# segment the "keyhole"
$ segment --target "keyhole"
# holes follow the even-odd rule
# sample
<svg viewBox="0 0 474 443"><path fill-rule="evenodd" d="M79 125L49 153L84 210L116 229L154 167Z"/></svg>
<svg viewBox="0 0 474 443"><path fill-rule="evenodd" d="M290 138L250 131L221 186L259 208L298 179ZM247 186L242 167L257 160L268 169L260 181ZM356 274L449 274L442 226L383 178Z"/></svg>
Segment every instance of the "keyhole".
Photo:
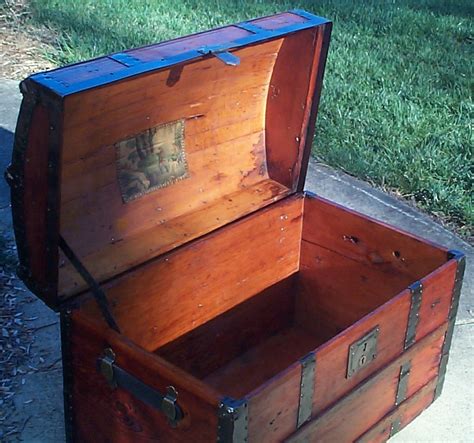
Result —
<svg viewBox="0 0 474 443"><path fill-rule="evenodd" d="M359 365L361 366L365 365L367 358L364 354L363 357L362 355L359 361Z"/></svg>
<svg viewBox="0 0 474 443"><path fill-rule="evenodd" d="M368 344L366 341L363 346L363 351L365 352L367 349Z"/></svg>

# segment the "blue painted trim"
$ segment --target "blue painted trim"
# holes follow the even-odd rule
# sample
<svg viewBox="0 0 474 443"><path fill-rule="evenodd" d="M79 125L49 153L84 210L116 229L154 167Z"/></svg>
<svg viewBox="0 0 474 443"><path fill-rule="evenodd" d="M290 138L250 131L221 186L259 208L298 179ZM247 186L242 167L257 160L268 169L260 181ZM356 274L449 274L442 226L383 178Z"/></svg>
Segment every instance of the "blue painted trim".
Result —
<svg viewBox="0 0 474 443"><path fill-rule="evenodd" d="M233 25L249 32L251 32L254 34L258 34L264 31L264 28L258 26L250 22L243 22Z"/></svg>
<svg viewBox="0 0 474 443"><path fill-rule="evenodd" d="M127 68L117 72L110 73L83 81L73 85L69 85L64 82L60 82L54 79L51 72L45 72L36 74L30 77L35 82L49 89L60 97L63 97L90 89L96 88L135 76L149 72L170 67L174 65L180 64L204 57L202 47L195 50L191 50L165 59L143 62L132 64ZM288 26L273 30L266 30L262 28L261 32L218 45L212 45L204 47L207 53L221 52L239 48L279 37L302 30L331 22L324 18L316 16L300 10L292 10L291 13L307 18L306 22L297 23ZM126 57L122 59L122 64L128 63L127 53L123 53ZM115 59L121 58L122 54L121 53L110 56Z"/></svg>
<svg viewBox="0 0 474 443"><path fill-rule="evenodd" d="M122 64L127 67L129 67L142 63L141 60L138 59L132 56L127 53L117 53L107 56L107 57Z"/></svg>

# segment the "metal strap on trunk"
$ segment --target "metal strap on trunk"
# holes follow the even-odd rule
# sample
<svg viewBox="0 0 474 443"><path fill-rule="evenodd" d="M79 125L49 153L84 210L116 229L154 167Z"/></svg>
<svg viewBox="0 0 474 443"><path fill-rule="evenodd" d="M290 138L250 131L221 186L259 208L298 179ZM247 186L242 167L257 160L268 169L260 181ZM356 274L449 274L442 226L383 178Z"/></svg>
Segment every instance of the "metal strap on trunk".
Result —
<svg viewBox="0 0 474 443"><path fill-rule="evenodd" d="M110 307L107 299L105 293L96 281L69 246L61 235L59 237L59 246L79 274L88 285L95 298L103 316L108 325L115 331L120 333L120 330L110 310Z"/></svg>

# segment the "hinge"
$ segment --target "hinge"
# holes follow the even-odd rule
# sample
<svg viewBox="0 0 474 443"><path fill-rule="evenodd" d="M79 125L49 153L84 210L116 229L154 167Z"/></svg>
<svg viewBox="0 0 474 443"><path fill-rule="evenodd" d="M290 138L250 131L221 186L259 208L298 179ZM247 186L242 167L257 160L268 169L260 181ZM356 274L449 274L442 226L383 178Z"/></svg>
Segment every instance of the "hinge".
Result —
<svg viewBox="0 0 474 443"><path fill-rule="evenodd" d="M411 294L411 302L410 309L408 317L407 329L406 334L404 345L404 350L406 350L414 344L415 342L417 326L419 321L419 313L421 305L423 288L422 284L419 280L409 287Z"/></svg>

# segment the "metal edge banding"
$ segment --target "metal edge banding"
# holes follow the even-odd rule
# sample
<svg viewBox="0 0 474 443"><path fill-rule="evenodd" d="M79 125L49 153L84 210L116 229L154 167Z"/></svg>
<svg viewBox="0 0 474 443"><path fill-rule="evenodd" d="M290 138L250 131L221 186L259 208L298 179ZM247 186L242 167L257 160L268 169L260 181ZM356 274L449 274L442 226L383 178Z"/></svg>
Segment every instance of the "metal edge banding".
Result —
<svg viewBox="0 0 474 443"><path fill-rule="evenodd" d="M24 223L24 167L29 135L29 130L34 111L39 99L37 94L28 87L28 82L24 81L20 83L20 90L23 96L15 132L11 163L5 172L10 189L13 224L19 262L17 269L17 276L26 283L29 289L32 289L31 275L29 264L29 250L26 238L26 231Z"/></svg>
<svg viewBox="0 0 474 443"><path fill-rule="evenodd" d="M198 48L165 59L137 64L118 72L110 73L78 83L73 86L67 86L58 82L52 78L49 72L38 73L30 77L31 79L54 92L56 94L62 97L97 87L103 86L124 79L156 70L161 69L168 68L174 65L201 58L203 55ZM213 52L226 51L230 49L235 49L295 32L328 23L331 21L321 17L310 15L311 18L305 22L301 22L273 30L265 30L262 32L244 37L223 44L207 47Z"/></svg>
<svg viewBox="0 0 474 443"><path fill-rule="evenodd" d="M246 400L237 400L230 398L224 398L219 406L218 413L217 443L244 443L248 442L248 404Z"/></svg>
<svg viewBox="0 0 474 443"><path fill-rule="evenodd" d="M71 443L74 441L74 425L73 402L73 375L71 343L71 312L68 308L60 312L61 349L62 357L63 381L63 392L64 412L65 432L66 442Z"/></svg>
<svg viewBox="0 0 474 443"><path fill-rule="evenodd" d="M401 430L401 419L399 418L397 418L391 423L389 435L390 439L392 437Z"/></svg>
<svg viewBox="0 0 474 443"><path fill-rule="evenodd" d="M256 34L260 33L264 31L264 28L261 27L251 22L243 22L233 25L249 32Z"/></svg>
<svg viewBox="0 0 474 443"><path fill-rule="evenodd" d="M454 250L450 250L448 253L448 259L454 259L457 261L457 265L455 277L452 294L450 310L448 316L448 326L443 344L438 371L438 381L435 389L434 400L435 400L441 395L444 383L449 357L449 353L452 341L454 331L455 321L458 309L466 263L465 255L462 252Z"/></svg>
<svg viewBox="0 0 474 443"><path fill-rule="evenodd" d="M299 428L311 418L314 391L316 360L316 356L314 352L311 352L301 360L301 375L300 390L297 423L297 429Z"/></svg>
<svg viewBox="0 0 474 443"><path fill-rule="evenodd" d="M289 13L300 16L301 17L309 20L313 20L316 16L304 10L300 9L293 9L288 11Z"/></svg>
<svg viewBox="0 0 474 443"><path fill-rule="evenodd" d="M419 320L419 312L421 305L423 287L421 282L418 281L409 286L409 289L411 293L411 302L408 319L406 335L404 345L404 350L406 350L410 347L415 343L416 331Z"/></svg>
<svg viewBox="0 0 474 443"><path fill-rule="evenodd" d="M48 262L46 269L47 280L50 286L47 290L51 292L51 296L57 296L57 288L59 268L59 226L60 186L60 174L62 133L63 100L55 101L44 96L43 101L48 111L49 131L48 169L47 176L48 188L47 203L46 226L46 254Z"/></svg>
<svg viewBox="0 0 474 443"><path fill-rule="evenodd" d="M107 56L107 58L111 59L127 67L129 67L142 63L141 60L138 59L132 56L127 53L121 52L123 53L118 53L112 54Z"/></svg>
<svg viewBox="0 0 474 443"><path fill-rule="evenodd" d="M409 376L411 368L411 361L409 360L403 364L400 368L399 378L398 382L396 395L395 400L395 406L397 406L401 403L406 399L408 384Z"/></svg>

